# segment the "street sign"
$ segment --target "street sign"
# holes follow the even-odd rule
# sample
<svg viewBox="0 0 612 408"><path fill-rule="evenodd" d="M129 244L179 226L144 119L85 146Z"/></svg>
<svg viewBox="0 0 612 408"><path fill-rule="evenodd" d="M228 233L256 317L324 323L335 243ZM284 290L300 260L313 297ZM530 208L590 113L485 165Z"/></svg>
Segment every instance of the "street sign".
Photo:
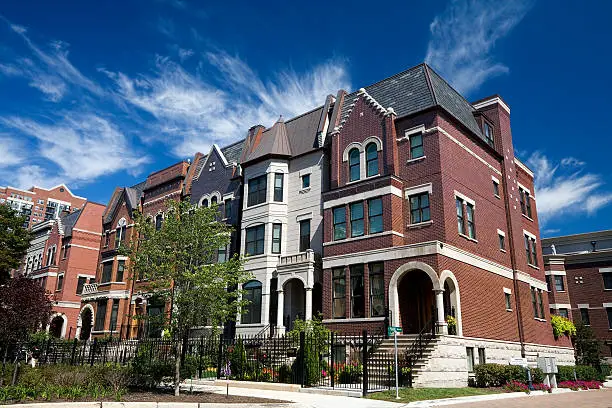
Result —
<svg viewBox="0 0 612 408"><path fill-rule="evenodd" d="M402 328L400 327L393 326L389 326L388 329L388 336L391 336L395 334L393 333L398 333L398 334L402 333Z"/></svg>

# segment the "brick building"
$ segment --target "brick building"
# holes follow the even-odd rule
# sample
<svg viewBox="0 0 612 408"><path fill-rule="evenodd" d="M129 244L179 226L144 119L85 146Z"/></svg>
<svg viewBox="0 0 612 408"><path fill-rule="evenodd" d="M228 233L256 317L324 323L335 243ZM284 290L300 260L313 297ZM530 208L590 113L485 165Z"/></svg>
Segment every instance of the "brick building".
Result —
<svg viewBox="0 0 612 408"><path fill-rule="evenodd" d="M47 329L53 337L74 338L77 332L81 296L84 285L95 277L100 239L102 229L101 218L105 205L87 201L82 207L70 213L66 210L58 217L36 224L31 228L34 236L25 257L23 272L27 277L37 280L53 297L53 313Z"/></svg>
<svg viewBox="0 0 612 408"><path fill-rule="evenodd" d="M576 322L580 321L591 327L600 343L603 356L612 364L612 230L548 238L542 240L546 277L549 288L549 300L551 312L570 318Z"/></svg>
<svg viewBox="0 0 612 408"><path fill-rule="evenodd" d="M21 215L26 217L24 228L30 228L35 224L57 218L64 210L73 211L82 207L87 200L83 197L76 196L63 184L47 189L34 186L27 190L18 189L10 186L4 187L0 187L0 204L7 203Z"/></svg>

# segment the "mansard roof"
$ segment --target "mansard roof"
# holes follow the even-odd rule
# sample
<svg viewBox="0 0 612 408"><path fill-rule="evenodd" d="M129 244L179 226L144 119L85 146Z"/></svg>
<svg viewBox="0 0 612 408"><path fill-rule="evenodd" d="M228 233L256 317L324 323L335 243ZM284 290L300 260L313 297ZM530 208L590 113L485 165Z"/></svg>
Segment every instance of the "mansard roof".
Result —
<svg viewBox="0 0 612 408"><path fill-rule="evenodd" d="M423 63L371 85L365 87L366 94L385 109L393 108L398 118L414 114L430 108L438 106L442 108L473 133L484 140L484 136L474 117L475 109L470 103L441 77L426 63ZM359 90L346 96L341 113L341 121L347 119L354 101L359 97Z"/></svg>

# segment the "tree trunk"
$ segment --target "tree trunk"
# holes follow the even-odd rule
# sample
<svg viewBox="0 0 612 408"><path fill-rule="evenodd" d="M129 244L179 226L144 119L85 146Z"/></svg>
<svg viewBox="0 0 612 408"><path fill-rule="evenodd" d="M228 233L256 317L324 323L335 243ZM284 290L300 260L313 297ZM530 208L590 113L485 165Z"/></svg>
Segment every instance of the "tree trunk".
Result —
<svg viewBox="0 0 612 408"><path fill-rule="evenodd" d="M180 371L181 365L182 345L182 341L180 337L178 337L175 359L175 387L174 392L175 396L179 396L180 394Z"/></svg>
<svg viewBox="0 0 612 408"><path fill-rule="evenodd" d="M4 352L2 366L2 371L0 377L0 387L3 386L4 374L5 376L6 368L6 362L8 354L8 343L4 349Z"/></svg>
<svg viewBox="0 0 612 408"><path fill-rule="evenodd" d="M17 381L18 374L20 366L20 362L18 360L15 365L12 378L11 386L15 386L15 385Z"/></svg>

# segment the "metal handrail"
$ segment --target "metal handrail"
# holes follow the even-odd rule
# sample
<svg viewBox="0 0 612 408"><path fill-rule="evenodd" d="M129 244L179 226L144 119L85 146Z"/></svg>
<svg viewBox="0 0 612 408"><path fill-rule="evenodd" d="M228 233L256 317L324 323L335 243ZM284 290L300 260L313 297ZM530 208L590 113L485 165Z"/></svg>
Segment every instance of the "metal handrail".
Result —
<svg viewBox="0 0 612 408"><path fill-rule="evenodd" d="M420 331L417 337L411 345L406 348L406 360L409 370L409 386L412 387L412 372L417 360L423 357L425 348L435 339L436 333L436 313L433 313L431 318Z"/></svg>

